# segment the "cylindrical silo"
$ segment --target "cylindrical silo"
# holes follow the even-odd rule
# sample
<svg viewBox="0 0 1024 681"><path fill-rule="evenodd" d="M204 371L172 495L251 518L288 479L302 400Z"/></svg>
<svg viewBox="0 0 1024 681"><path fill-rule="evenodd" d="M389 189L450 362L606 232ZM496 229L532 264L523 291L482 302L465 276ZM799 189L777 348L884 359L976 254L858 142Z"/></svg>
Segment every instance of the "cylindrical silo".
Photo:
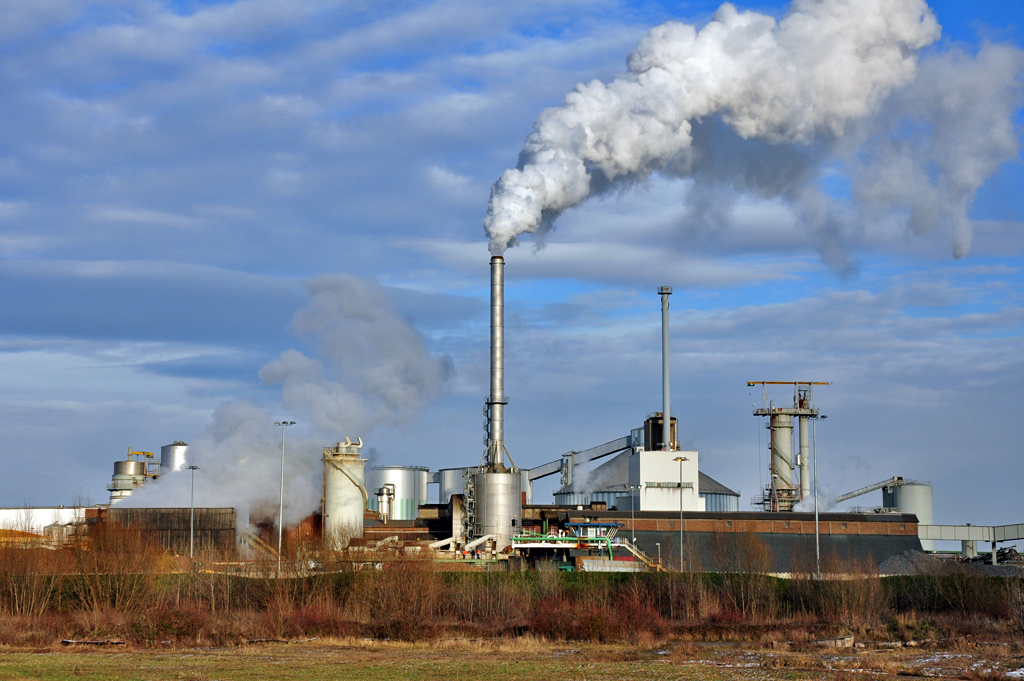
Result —
<svg viewBox="0 0 1024 681"><path fill-rule="evenodd" d="M905 514L913 514L917 516L919 525L933 525L933 490L931 484L920 482L907 482L902 485L894 486L890 492L888 488L883 489L883 506L887 508L894 508ZM922 546L925 550L934 550L934 540L921 540Z"/></svg>
<svg viewBox="0 0 1024 681"><path fill-rule="evenodd" d="M361 439L354 443L347 437L345 442L339 442L336 447L323 448L323 523L324 545L330 549L347 548L350 538L363 536L363 511L367 507L368 495L364 475L364 460L360 458Z"/></svg>
<svg viewBox="0 0 1024 681"><path fill-rule="evenodd" d="M496 550L500 551L511 544L511 537L520 531L522 515L521 492L521 477L517 471L510 473L498 473L482 472L473 475L473 482L475 502L475 525L473 529L473 536L495 535Z"/></svg>
<svg viewBox="0 0 1024 681"><path fill-rule="evenodd" d="M792 489L792 473L793 469L792 462L792 416L785 414L773 414L771 420L773 460L773 472L779 476L775 486L787 489Z"/></svg>
<svg viewBox="0 0 1024 681"><path fill-rule="evenodd" d="M106 487L111 492L109 503L113 504L129 496L138 487L145 483L147 466L146 461L127 460L114 462L114 471L111 483Z"/></svg>
<svg viewBox="0 0 1024 681"><path fill-rule="evenodd" d="M429 468L420 466L375 466L370 469L367 479L367 489L372 490L380 489L386 484L393 484L395 491L393 512L389 518L393 520L411 520L417 518L419 506L427 503L427 490L429 475ZM376 497L371 494L368 505L373 511L381 512Z"/></svg>
<svg viewBox="0 0 1024 681"><path fill-rule="evenodd" d="M163 474L170 472L182 470L186 464L186 454L188 446L184 441L176 441L171 444L167 445L161 447L160 472Z"/></svg>
<svg viewBox="0 0 1024 681"><path fill-rule="evenodd" d="M448 468L439 470L439 496L438 503L445 504L449 503L450 499L453 494L464 494L466 481L465 474L470 468Z"/></svg>

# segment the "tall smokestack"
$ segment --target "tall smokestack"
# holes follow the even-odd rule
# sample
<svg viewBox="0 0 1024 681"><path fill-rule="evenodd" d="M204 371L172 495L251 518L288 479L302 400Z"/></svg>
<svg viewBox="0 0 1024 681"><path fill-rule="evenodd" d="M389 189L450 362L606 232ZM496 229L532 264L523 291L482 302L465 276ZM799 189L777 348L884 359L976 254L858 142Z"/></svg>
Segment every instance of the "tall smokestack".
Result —
<svg viewBox="0 0 1024 681"><path fill-rule="evenodd" d="M504 293L504 259L500 256L493 256L490 261L491 273L491 333L490 394L487 401L488 409L488 432L489 438L487 459L491 472L505 472L503 432L503 407L509 400L504 394L503 367Z"/></svg>
<svg viewBox="0 0 1024 681"><path fill-rule="evenodd" d="M672 447L671 432L670 376L669 343L669 297L672 293L672 286L662 286L658 289L662 302L662 333L663 355L662 361L663 395L663 441L664 451L671 451Z"/></svg>

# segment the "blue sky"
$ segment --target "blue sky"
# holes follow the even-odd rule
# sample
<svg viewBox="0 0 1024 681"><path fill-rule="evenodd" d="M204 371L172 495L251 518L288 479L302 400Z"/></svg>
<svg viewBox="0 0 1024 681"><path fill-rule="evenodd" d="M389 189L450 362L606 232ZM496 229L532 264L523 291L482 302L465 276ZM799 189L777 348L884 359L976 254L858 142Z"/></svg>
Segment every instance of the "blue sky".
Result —
<svg viewBox="0 0 1024 681"><path fill-rule="evenodd" d="M152 451L173 440L208 441L218 405L252 402L273 418L295 418L295 455L314 469L320 446L361 434L380 462L446 466L475 464L481 456L480 407L487 388L487 246L481 226L492 182L513 165L537 115L583 81L612 79L625 69L625 57L651 27L668 19L704 25L718 2L335 3L258 0L220 3L50 0L0 8L0 307L0 396L6 416L0 435L0 506L67 504L77 495L102 502L113 462L130 448ZM842 244L856 271L843 277L824 264L813 235L801 231L784 203L742 196L731 206L732 228L709 235L687 223L689 184L657 175L627 191L595 198L563 214L539 251L530 242L507 252L509 334L507 444L515 462L526 467L624 435L660 406L657 285L673 284L673 405L686 444L701 451L702 469L750 498L763 478L747 380L828 380L817 399L830 418L819 431L822 488L838 493L894 475L933 481L938 522L1020 523L1017 496L1024 471L1019 390L1024 381L1022 277L1024 171L1018 158L1002 165L981 187L970 211L976 233L970 255L955 261L943 230L920 236L879 222ZM328 350L291 321L310 302L302 281L335 273L375 278L398 314L449 367L438 390L366 432L318 428L302 410L283 407L281 385L263 383L257 372L291 348L313 357ZM978 51L986 43L1021 46L1024 10L1019 2L930 2L944 33L923 55ZM739 6L783 17L788 3L758 2ZM1013 113L1019 138L1022 122L1019 97ZM824 187L841 200L843 181Z"/></svg>

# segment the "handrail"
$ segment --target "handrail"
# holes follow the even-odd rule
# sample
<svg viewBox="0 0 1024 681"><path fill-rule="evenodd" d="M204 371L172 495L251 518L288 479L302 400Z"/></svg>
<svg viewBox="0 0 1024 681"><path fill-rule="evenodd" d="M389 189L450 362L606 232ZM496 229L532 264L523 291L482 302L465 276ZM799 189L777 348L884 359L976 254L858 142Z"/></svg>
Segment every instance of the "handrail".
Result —
<svg viewBox="0 0 1024 681"><path fill-rule="evenodd" d="M662 569L661 565L636 546L631 542L623 537L624 538L616 538L615 544L625 548L636 557L640 559L646 566L657 571L661 571Z"/></svg>

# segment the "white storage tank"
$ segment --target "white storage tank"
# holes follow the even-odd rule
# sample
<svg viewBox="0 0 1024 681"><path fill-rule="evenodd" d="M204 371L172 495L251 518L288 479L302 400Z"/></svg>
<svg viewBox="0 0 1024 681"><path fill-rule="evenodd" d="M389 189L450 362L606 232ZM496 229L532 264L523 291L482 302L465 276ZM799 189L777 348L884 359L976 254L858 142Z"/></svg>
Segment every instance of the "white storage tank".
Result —
<svg viewBox="0 0 1024 681"><path fill-rule="evenodd" d="M427 503L427 489L429 477L429 468L420 466L373 466L367 477L369 497L369 508L376 512L380 512L376 491L386 484L394 484L394 507L390 516L390 520L411 520L417 518L419 506Z"/></svg>
<svg viewBox="0 0 1024 681"><path fill-rule="evenodd" d="M465 474L471 468L447 468L438 470L439 478L439 496L438 503L443 504L449 503L450 499L453 494L464 494L466 481Z"/></svg>
<svg viewBox="0 0 1024 681"><path fill-rule="evenodd" d="M883 488L883 507L895 509L904 514L913 514L917 516L919 525L933 525L933 489L931 484L917 481L907 481L903 485L895 486L891 488ZM922 548L928 551L935 550L934 540L921 540Z"/></svg>
<svg viewBox="0 0 1024 681"><path fill-rule="evenodd" d="M359 456L363 444L360 438L355 444L347 437L345 442L340 442L334 447L324 447L323 452L323 530L325 547L334 550L347 547L350 539L363 536L363 513L369 497L365 484L364 467L365 461Z"/></svg>
<svg viewBox="0 0 1024 681"><path fill-rule="evenodd" d="M171 444L167 445L161 447L160 473L163 474L182 470L186 464L186 455L188 444L182 441L176 441Z"/></svg>

